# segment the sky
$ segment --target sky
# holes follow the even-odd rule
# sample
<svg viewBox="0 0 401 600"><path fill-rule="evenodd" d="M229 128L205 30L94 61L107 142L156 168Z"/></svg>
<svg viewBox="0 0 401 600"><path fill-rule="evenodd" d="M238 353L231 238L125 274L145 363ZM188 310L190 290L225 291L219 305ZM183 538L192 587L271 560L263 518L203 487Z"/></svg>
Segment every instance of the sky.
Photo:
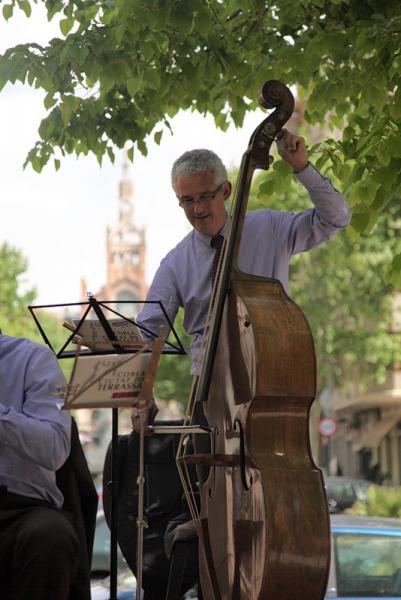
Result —
<svg viewBox="0 0 401 600"><path fill-rule="evenodd" d="M118 154L114 165L106 158L101 168L94 156L82 157L69 156L63 159L58 171L49 163L39 175L29 166L23 171L23 163L28 152L39 137L37 131L40 121L46 114L43 104L44 93L21 84L7 85L0 94L0 244L6 242L19 249L28 260L28 270L22 286L37 288L36 304L54 304L80 301L80 278L86 278L89 291L95 293L106 280L106 227L116 225L117 215L118 185L122 175L123 154ZM232 127L225 133L216 129L212 118L182 111L171 121L174 136L165 131L160 146L149 143L149 152L146 158L137 153L128 173L134 185L135 224L145 228L147 243L146 277L149 284L161 259L190 229L170 186L170 170L173 161L186 150L199 147L208 147L218 153L228 168L238 166L253 131L263 118L262 111L248 115L241 130ZM6 23L0 13L0 52L19 43L34 42L44 43L53 36L61 36L56 22L49 24L40 2L29 19L20 11Z"/></svg>

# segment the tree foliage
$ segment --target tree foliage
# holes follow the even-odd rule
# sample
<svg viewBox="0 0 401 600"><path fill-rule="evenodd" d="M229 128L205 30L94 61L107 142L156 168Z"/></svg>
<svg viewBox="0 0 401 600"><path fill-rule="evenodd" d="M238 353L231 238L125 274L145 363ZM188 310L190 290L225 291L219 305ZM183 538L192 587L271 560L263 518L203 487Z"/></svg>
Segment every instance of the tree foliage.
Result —
<svg viewBox="0 0 401 600"><path fill-rule="evenodd" d="M36 289L26 287L25 277L28 264L26 259L19 250L5 242L0 248L0 330L7 335L27 338L43 344L44 342L28 310L28 306L34 304L36 296ZM58 319L49 313L43 313L40 320L43 327L52 340L61 347L63 339L62 329ZM65 361L59 363L67 376L70 371L70 365Z"/></svg>
<svg viewBox="0 0 401 600"><path fill-rule="evenodd" d="M27 268L27 262L20 252L5 242L0 248L0 299L1 303L0 310L0 327L4 334L34 338L37 334L35 325L27 310L27 306L32 304L36 296L36 292L34 288L27 289L23 291L21 289L24 283L23 279Z"/></svg>
<svg viewBox="0 0 401 600"><path fill-rule="evenodd" d="M186 406L188 401L192 382L192 378L190 374L191 361L191 357L189 349L190 338L185 332L183 326L183 311L180 310L174 324L174 328L179 338L187 351L186 356L176 355L162 355L160 359L155 386L155 395L157 400L159 398L167 401L176 400L184 407Z"/></svg>
<svg viewBox="0 0 401 600"><path fill-rule="evenodd" d="M22 81L46 91L44 102L48 114L39 127L40 139L26 159L39 172L53 155L57 166L63 153L86 154L93 151L100 162L105 154L114 157L114 147L128 146L131 157L135 148L146 155L146 143L151 134L158 144L179 108L213 114L217 126L224 130L231 121L240 126L247 111L254 109L257 90L266 79L279 79L290 85L297 84L300 95L307 99L307 117L310 123L325 123L342 131L342 139L330 139L320 146L320 162L328 164L354 204L353 227L357 232L368 232L390 199L399 195L401 187L401 58L400 54L401 10L398 0L300 0L296 2L254 0L44 0L49 19L59 18L60 35L45 46L32 43L9 48L0 59L0 89L8 82ZM17 7L30 16L32 0L3 0L3 18L10 19ZM393 284L400 285L401 253L396 253L388 277Z"/></svg>
<svg viewBox="0 0 401 600"><path fill-rule="evenodd" d="M366 500L361 500L355 503L351 508L347 509L346 513L352 515L373 516L380 517L401 518L401 487L381 487L373 485L368 488Z"/></svg>

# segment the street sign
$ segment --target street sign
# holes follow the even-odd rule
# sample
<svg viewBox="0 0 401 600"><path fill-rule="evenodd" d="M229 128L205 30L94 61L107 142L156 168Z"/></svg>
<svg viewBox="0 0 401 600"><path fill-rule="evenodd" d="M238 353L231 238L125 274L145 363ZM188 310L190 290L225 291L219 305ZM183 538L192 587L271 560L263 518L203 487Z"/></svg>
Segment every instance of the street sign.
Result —
<svg viewBox="0 0 401 600"><path fill-rule="evenodd" d="M322 436L329 437L333 436L336 433L337 429L337 422L334 418L330 417L324 417L319 421L318 428L319 431Z"/></svg>

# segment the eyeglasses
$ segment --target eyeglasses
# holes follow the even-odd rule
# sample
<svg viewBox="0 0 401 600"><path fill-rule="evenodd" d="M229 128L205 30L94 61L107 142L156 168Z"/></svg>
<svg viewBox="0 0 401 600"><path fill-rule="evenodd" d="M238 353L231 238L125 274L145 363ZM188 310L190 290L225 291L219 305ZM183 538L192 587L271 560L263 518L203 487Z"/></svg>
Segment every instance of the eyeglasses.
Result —
<svg viewBox="0 0 401 600"><path fill-rule="evenodd" d="M188 196L188 197L185 196L179 199L179 206L185 209L192 208L196 204L202 202L208 202L214 199L215 197L224 186L225 182L223 182L217 187L215 191L211 192L206 192L200 193L192 197Z"/></svg>

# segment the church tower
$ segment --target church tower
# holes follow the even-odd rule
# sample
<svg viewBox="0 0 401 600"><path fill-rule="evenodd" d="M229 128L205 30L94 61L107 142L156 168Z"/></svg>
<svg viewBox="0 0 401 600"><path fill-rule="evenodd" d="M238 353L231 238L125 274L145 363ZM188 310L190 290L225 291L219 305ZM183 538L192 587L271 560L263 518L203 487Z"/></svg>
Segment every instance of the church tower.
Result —
<svg viewBox="0 0 401 600"><path fill-rule="evenodd" d="M123 173L119 185L117 222L115 226L107 228L106 237L106 281L102 288L95 293L97 300L117 301L115 305L110 306L128 318L134 317L142 305L128 304L118 304L124 300L133 301L146 299L147 287L145 279L146 243L144 229L134 225L134 191L133 184L129 176L129 164L126 157L123 164ZM80 432L87 435L92 441L85 444L84 449L91 473L95 475L100 475L102 471L105 451L109 442L109 435L111 424L111 416L109 411L102 409L81 409L75 412ZM88 302L87 293L88 289L86 279L81 278L81 302ZM117 318L111 313L107 313L107 318ZM129 424L125 424L125 431L129 431ZM120 422L120 426L124 427L124 423ZM73 317L78 318L79 314Z"/></svg>
<svg viewBox="0 0 401 600"><path fill-rule="evenodd" d="M123 175L119 185L118 212L117 226L107 228L106 239L106 254L107 268L106 283L96 297L103 300L116 300L115 310L127 316L134 316L139 309L139 305L118 304L122 301L144 300L147 292L147 286L145 280L146 243L144 229L134 225L134 191L133 184L129 177L129 163L125 157L123 168Z"/></svg>

